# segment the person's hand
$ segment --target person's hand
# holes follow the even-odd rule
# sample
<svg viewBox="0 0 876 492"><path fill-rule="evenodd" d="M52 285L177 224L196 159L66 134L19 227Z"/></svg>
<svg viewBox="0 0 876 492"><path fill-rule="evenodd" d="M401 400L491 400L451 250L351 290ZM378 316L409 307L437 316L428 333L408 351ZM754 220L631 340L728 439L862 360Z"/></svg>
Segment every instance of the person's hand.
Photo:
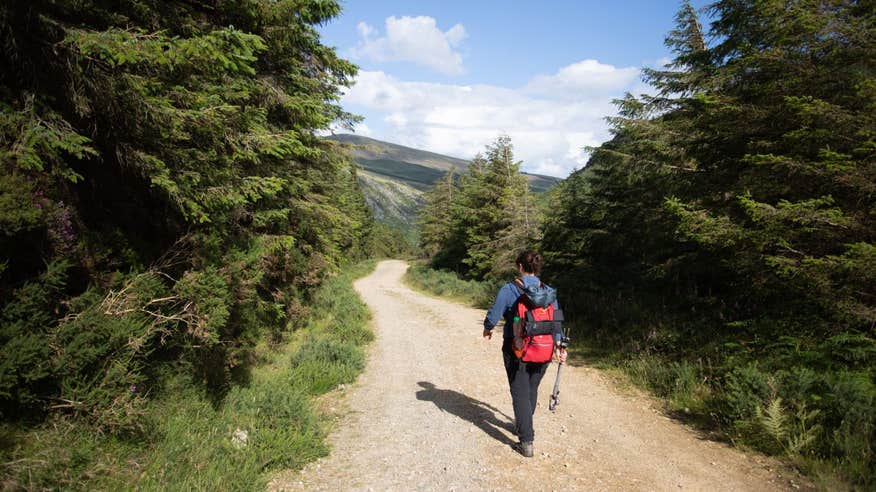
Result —
<svg viewBox="0 0 876 492"><path fill-rule="evenodd" d="M486 339L490 340L492 336L492 330L487 329L485 328L483 332L483 337Z"/></svg>
<svg viewBox="0 0 876 492"><path fill-rule="evenodd" d="M561 363L565 363L567 358L567 350L564 348L558 348L556 351L556 356L557 362Z"/></svg>

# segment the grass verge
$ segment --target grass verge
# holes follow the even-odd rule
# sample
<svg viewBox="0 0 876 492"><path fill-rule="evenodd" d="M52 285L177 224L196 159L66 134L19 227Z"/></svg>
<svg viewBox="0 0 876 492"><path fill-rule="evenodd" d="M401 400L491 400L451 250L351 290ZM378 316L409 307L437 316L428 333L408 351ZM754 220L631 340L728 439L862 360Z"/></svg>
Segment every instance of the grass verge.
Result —
<svg viewBox="0 0 876 492"><path fill-rule="evenodd" d="M871 490L873 473L872 426L873 401L866 376L824 372L820 380L811 369L796 366L770 371L757 362L740 362L715 358L672 358L666 355L612 348L615 344L585 336L572 350L570 360L579 358L588 364L608 371L622 382L643 389L660 398L666 412L670 416L707 434L710 438L730 442L736 447L778 457L810 478L818 490ZM843 423L828 432L817 419L823 412L829 421L842 419ZM817 452L819 446L829 446L834 454L827 456ZM824 385L816 387L813 381Z"/></svg>
<svg viewBox="0 0 876 492"><path fill-rule="evenodd" d="M312 399L341 384L354 381L365 365L364 347L374 337L366 325L370 314L353 289L351 281L372 271L376 263L372 261L352 266L324 283L314 295L311 307L315 318L304 328L294 332L282 347L260 346L262 363L252 369L247 384L232 387L222 401L217 403L184 376L172 376L161 395L156 395L144 417L146 432L135 436L107 436L70 418L56 418L36 428L24 430L6 423L0 429L0 487L4 490L262 490L271 470L299 467L329 452L325 440L327 423L312 409Z"/></svg>
<svg viewBox="0 0 876 492"><path fill-rule="evenodd" d="M414 289L425 293L439 296L470 305L474 307L488 309L491 305L496 293L501 285L495 283L461 279L456 273L444 270L435 270L421 262L413 262L402 280L409 286Z"/></svg>

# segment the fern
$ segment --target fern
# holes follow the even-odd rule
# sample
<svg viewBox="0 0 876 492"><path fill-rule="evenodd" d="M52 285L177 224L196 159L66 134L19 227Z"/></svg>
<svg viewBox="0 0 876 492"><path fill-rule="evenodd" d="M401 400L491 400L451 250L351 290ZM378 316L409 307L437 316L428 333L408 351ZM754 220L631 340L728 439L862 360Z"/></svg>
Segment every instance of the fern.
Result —
<svg viewBox="0 0 876 492"><path fill-rule="evenodd" d="M801 405L791 418L787 413L787 411L782 405L781 397L775 397L765 408L757 407L756 412L756 422L765 436L774 441L787 456L799 456L815 442L821 431L821 426L813 423L820 413L818 409L808 411L805 405Z"/></svg>
<svg viewBox="0 0 876 492"><path fill-rule="evenodd" d="M788 434L787 429L787 418L782 407L782 398L776 397L769 403L765 409L756 408L756 420L765 434L780 444L783 448Z"/></svg>

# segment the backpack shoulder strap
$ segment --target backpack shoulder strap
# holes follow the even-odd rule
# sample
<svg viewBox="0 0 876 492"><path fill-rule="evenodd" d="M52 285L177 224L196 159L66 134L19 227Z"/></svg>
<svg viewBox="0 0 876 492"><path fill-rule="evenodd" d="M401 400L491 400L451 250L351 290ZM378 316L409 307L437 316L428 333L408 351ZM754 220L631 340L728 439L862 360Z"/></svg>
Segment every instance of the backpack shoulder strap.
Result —
<svg viewBox="0 0 876 492"><path fill-rule="evenodd" d="M525 286L521 278L515 278L513 282L510 283L517 289L519 295L523 295Z"/></svg>
<svg viewBox="0 0 876 492"><path fill-rule="evenodd" d="M529 311L529 299L526 295L525 285L521 278L515 278L512 284L517 290L518 294L518 297L515 302L514 309L521 319L525 317L525 313Z"/></svg>

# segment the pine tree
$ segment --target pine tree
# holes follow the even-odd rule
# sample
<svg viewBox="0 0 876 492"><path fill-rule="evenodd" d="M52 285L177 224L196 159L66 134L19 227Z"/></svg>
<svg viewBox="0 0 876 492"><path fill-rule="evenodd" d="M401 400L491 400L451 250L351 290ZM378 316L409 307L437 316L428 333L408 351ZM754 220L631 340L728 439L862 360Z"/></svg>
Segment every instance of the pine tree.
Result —
<svg viewBox="0 0 876 492"><path fill-rule="evenodd" d="M644 79L656 87L662 97L669 98L667 102L678 96L688 96L703 90L702 85L705 79L711 72L712 65L704 34L696 11L689 2L685 1L676 16L675 21L676 26L668 35L665 40L665 45L672 50L675 56L667 65L666 70L644 69Z"/></svg>
<svg viewBox="0 0 876 492"><path fill-rule="evenodd" d="M321 0L217 2L145 2L14 0L0 4L0 221L0 347L40 354L0 368L0 410L4 417L48 409L49 397L90 402L75 409L113 430L135 424L146 399L126 389L156 383L157 364L184 364L216 390L227 389L232 373L250 362L252 348L265 333L280 334L297 323L306 294L346 258L362 254L373 222L358 188L352 163L317 133L334 124L356 120L338 106L342 86L348 86L357 69L320 42L318 27L341 12L337 2ZM38 307L53 321L35 327L26 322ZM35 305L22 294L42 289L52 293Z"/></svg>
<svg viewBox="0 0 876 492"><path fill-rule="evenodd" d="M694 10L685 3L667 40L677 57L665 70L648 70L645 75L659 94L619 100L619 115L612 120L614 139L594 150L590 163L559 186L544 231L544 249L562 292L573 292L563 305L570 317L583 316L596 334L676 360L710 365L703 377L713 385L714 408L729 427L756 423L756 407L766 408L757 386L795 404L808 428L824 428L817 443L803 430L800 439L820 458L833 460L848 478L860 484L872 484L874 415L870 410L876 391L871 383L876 351L876 226L873 204L876 191L876 35L872 5L859 2L758 1L722 0L711 5L713 47L706 44ZM835 390L843 394L844 410L838 410ZM868 429L855 435L850 428Z"/></svg>
<svg viewBox="0 0 876 492"><path fill-rule="evenodd" d="M453 194L454 199L450 203L450 227L446 242L432 259L432 265L437 268L449 269L464 275L470 275L470 267L466 262L469 246L482 240L478 235L485 217L485 208L489 205L484 201L481 191L485 183L485 175L487 163L482 154L478 154L472 160L465 174L460 175L457 186L457 193Z"/></svg>
<svg viewBox="0 0 876 492"><path fill-rule="evenodd" d="M486 275L489 278L504 279L516 273L514 262L518 253L526 248L532 248L539 238L537 225L540 221L540 215L529 190L527 178L519 172L521 163L514 161L510 137L500 137L489 151L488 156L496 181L503 181L502 195L498 202L500 206L499 217L494 242L489 245L490 255L489 271Z"/></svg>
<svg viewBox="0 0 876 492"><path fill-rule="evenodd" d="M424 233L424 245L429 244L436 248L432 262L435 267L448 268L474 278L505 278L514 271L513 259L520 250L531 247L538 237L539 212L529 191L526 179L520 172L520 163L514 160L511 139L502 135L486 148L486 153L477 155L473 160L467 173L461 176L457 187L452 187L448 177L430 193L429 203L423 213ZM449 216L443 215L443 208L449 200Z"/></svg>
<svg viewBox="0 0 876 492"><path fill-rule="evenodd" d="M441 250L449 247L452 231L452 206L454 195L458 193L455 168L453 168L442 177L426 195L424 206L418 214L418 219L420 230L420 242L424 254L428 257L432 257Z"/></svg>

